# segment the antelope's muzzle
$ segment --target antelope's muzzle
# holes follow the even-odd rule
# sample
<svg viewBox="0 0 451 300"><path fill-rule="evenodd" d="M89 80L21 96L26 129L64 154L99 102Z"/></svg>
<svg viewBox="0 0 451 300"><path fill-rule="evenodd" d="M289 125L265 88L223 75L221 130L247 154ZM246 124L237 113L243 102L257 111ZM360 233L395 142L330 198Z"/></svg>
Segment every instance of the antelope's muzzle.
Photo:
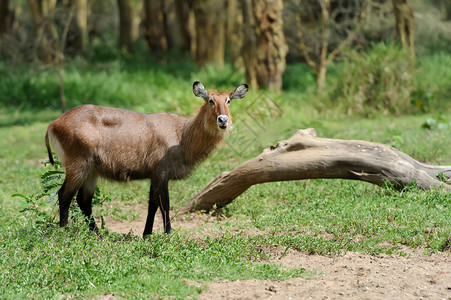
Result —
<svg viewBox="0 0 451 300"><path fill-rule="evenodd" d="M227 129L228 125L228 121L229 121L227 116L225 115L219 115L217 118L217 123L219 128L224 130Z"/></svg>

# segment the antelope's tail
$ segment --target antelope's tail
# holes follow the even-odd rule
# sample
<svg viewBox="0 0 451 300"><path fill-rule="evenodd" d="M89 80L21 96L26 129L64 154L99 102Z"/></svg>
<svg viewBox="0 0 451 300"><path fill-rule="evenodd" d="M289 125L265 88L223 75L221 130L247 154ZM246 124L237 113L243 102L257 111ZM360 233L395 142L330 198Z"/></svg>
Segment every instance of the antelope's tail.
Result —
<svg viewBox="0 0 451 300"><path fill-rule="evenodd" d="M49 161L53 166L55 164L51 150L51 149L49 141L49 135L48 137L49 132L47 130L45 137L45 142L48 153Z"/></svg>

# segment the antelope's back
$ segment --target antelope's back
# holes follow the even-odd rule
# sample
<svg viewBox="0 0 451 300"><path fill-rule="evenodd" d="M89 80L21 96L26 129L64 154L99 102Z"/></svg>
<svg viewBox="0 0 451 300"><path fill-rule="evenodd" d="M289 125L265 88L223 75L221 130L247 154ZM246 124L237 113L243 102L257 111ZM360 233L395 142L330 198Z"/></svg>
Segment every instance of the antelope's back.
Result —
<svg viewBox="0 0 451 300"><path fill-rule="evenodd" d="M119 169L126 169L143 174L139 176L146 176L147 169L151 169L158 161L163 159L169 149L176 149L180 142L181 131L187 118L179 115L166 113L146 114L122 109L89 105L83 105L74 108L62 115L50 124L48 129L49 141L54 151L62 162L67 166L68 158L75 161L77 158L89 160L96 164L100 172L106 177L115 177L110 174Z"/></svg>

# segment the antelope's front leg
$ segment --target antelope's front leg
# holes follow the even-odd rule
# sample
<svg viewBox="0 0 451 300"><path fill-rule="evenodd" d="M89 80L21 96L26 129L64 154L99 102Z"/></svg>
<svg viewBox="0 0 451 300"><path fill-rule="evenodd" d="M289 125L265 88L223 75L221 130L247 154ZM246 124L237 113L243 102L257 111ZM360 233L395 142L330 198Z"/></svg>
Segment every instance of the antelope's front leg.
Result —
<svg viewBox="0 0 451 300"><path fill-rule="evenodd" d="M172 233L170 222L169 213L169 202L168 181L166 180L162 181L152 180L150 191L149 199L148 214L145 227L143 234L143 238L151 234L153 230L153 226L156 212L160 206L162 214L163 220L165 233L168 234Z"/></svg>
<svg viewBox="0 0 451 300"><path fill-rule="evenodd" d="M166 234L171 234L172 232L170 221L170 214L169 216L170 204L168 186L168 182L166 179L160 187L162 188L159 191L159 206L162 214L163 222Z"/></svg>

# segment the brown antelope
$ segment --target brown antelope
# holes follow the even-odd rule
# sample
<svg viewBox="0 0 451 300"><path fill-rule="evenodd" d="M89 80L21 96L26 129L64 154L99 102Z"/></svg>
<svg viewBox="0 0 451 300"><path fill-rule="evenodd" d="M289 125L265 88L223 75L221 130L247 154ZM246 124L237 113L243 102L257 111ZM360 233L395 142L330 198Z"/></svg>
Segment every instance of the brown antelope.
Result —
<svg viewBox="0 0 451 300"><path fill-rule="evenodd" d="M65 113L49 125L45 139L50 161L54 163L50 146L52 146L57 156L65 167L65 180L58 193L60 217L60 226L65 227L68 222L69 207L75 193L77 202L91 229L96 231L97 227L92 215L92 200L99 177L121 181L144 179L150 178L151 183L147 221L142 236L151 235L156 211L160 207L164 223L164 231L168 234L172 232L169 215L169 203L168 180L175 180L187 177L196 165L205 159L212 152L231 126L231 118L229 108L230 100L243 98L248 90L248 84L242 84L230 93L211 90L207 91L201 83L196 81L193 85L193 91L196 96L204 98L205 102L196 115L190 118L174 114L166 113L145 114L122 109L87 105L78 106Z"/></svg>

